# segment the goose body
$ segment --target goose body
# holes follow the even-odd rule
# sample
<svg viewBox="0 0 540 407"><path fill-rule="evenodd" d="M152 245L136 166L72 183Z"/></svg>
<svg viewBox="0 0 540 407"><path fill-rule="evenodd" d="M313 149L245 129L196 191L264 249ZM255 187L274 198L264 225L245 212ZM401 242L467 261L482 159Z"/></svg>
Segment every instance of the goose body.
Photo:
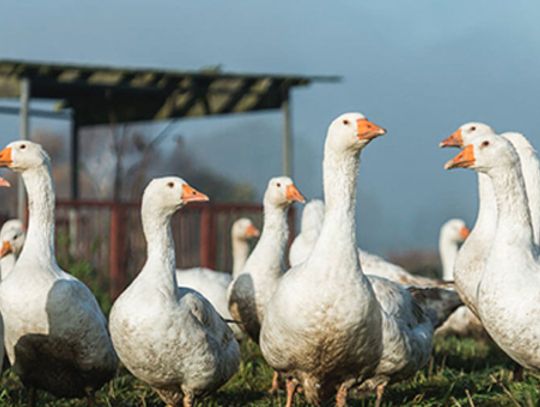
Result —
<svg viewBox="0 0 540 407"><path fill-rule="evenodd" d="M146 188L143 196L142 211L143 227L147 243L147 260L142 270L126 290L121 294L112 307L109 324L114 345L122 362L134 376L153 387L167 404L174 406L183 402L184 406L191 406L195 398L212 392L225 383L237 370L240 358L239 347L231 330L211 304L199 293L189 288L179 288L176 279L174 247L170 227L170 218L175 211L188 202L208 200L206 196L193 189L178 177L166 177L153 180Z"/></svg>
<svg viewBox="0 0 540 407"><path fill-rule="evenodd" d="M261 323L264 318L267 303L274 291L283 273L283 266L284 254L288 236L287 210L294 201L304 202L304 198L297 189L291 179L287 177L276 177L269 181L263 200L264 212L264 218L261 236L242 270L231 283L229 291L229 307L231 314L235 320L241 321L243 327L252 340L258 343Z"/></svg>
<svg viewBox="0 0 540 407"><path fill-rule="evenodd" d="M27 239L20 256L13 269L0 284L0 305L5 327L5 343L7 354L14 370L26 386L45 390L59 397L79 397L91 394L112 378L116 371L117 358L108 334L106 320L93 295L83 283L61 269L57 264L54 252L54 191L50 171L50 159L40 145L26 141L12 143L0 152L0 164L22 173L29 200L29 223Z"/></svg>
<svg viewBox="0 0 540 407"><path fill-rule="evenodd" d="M340 393L356 383L386 384L389 380L407 376L427 361L430 351L435 315L429 315L406 289L388 280L364 275L360 266L355 237L355 214L356 178L360 150L373 138L384 133L382 129L369 122L360 114L345 114L336 119L330 126L325 145L323 169L326 208L322 228L315 246L306 260L288 271L280 280L275 292L267 306L260 337L263 356L272 367L299 380L310 403L319 404L328 400L340 388ZM344 405L344 398L337 397L338 405Z"/></svg>
<svg viewBox="0 0 540 407"><path fill-rule="evenodd" d="M457 157L447 163L446 168L465 167L487 175L491 181L497 204L497 224L493 241L479 285L477 297L477 307L483 324L494 341L511 357L523 366L539 371L540 367L540 327L537 323L540 313L540 262L538 258L538 248L534 241L534 235L526 188L519 156L510 142L506 139L495 134L486 134L474 139Z"/></svg>
<svg viewBox="0 0 540 407"><path fill-rule="evenodd" d="M228 308L228 300L227 293L232 280L242 269L247 259L249 252L249 239L253 238L259 235L259 231L248 218L241 218L234 222L231 231L231 240L233 264L233 274L221 272L201 267L183 270L177 269L176 272L177 282L180 287L190 288L202 294L214 307L223 318L230 321L232 318ZM236 323L229 324L237 339L241 339L244 333Z"/></svg>

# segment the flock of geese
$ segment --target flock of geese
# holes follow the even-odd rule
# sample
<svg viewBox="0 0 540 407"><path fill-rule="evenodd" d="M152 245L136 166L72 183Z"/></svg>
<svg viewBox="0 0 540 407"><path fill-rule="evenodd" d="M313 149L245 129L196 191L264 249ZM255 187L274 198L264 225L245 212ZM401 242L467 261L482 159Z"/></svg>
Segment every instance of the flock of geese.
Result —
<svg viewBox="0 0 540 407"><path fill-rule="evenodd" d="M290 177L271 178L264 194L264 221L261 233L248 218L239 219L232 226L233 274L200 268L177 270L170 222L172 215L186 204L210 200L179 177L154 178L143 192L141 214L148 256L142 270L113 304L108 323L89 288L57 265L54 242L55 197L49 156L40 145L29 141L13 141L0 152L0 165L21 174L28 195L29 221L26 234L20 221L7 221L0 232L0 303L3 343L0 356L6 355L13 370L29 390L29 403L35 403L37 388L61 398L87 397L90 404L96 391L114 377L120 361L135 377L151 386L168 406L189 406L226 383L238 369L241 355L238 341L250 338L260 346L263 356L275 372L271 391L276 391L284 379L288 406L293 406L295 393L299 388L309 403L319 405L335 400L337 406L345 406L350 388L375 391L380 406L386 384L408 379L429 361L435 332L466 334L485 331L510 357L526 368L540 370L540 259L540 165L534 149L521 133L498 134L481 122L465 124L440 144L444 147L457 147L463 149L444 168L468 168L478 172L479 208L476 222L470 233L463 221L453 219L442 226L439 244L444 273L441 280L418 276L356 246L356 187L361 152L371 141L387 132L358 113L344 113L329 125L323 159L324 200L309 201L303 212L301 230L289 250L290 269L284 268L288 235L287 211L293 202L306 202ZM250 239L261 236L250 255Z"/></svg>

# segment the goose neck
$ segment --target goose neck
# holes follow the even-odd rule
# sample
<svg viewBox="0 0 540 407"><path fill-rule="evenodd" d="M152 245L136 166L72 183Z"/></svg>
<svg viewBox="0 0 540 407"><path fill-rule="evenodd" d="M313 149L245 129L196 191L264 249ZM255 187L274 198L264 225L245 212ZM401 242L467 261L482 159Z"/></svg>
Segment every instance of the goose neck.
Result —
<svg viewBox="0 0 540 407"><path fill-rule="evenodd" d="M176 262L175 257L174 244L170 222L172 215L169 211L165 211L159 208L153 208L149 205L143 203L142 214L142 219L143 229L147 245L147 260L145 265L141 274L150 275L153 282L158 285L160 290L167 292L174 296L177 294L177 285L175 269Z"/></svg>
<svg viewBox="0 0 540 407"><path fill-rule="evenodd" d="M242 270L245 264L249 254L249 245L247 240L237 237L233 237L231 245L232 247L233 272L233 278L237 276Z"/></svg>
<svg viewBox="0 0 540 407"><path fill-rule="evenodd" d="M55 198L54 188L49 165L44 164L38 167L26 170L22 174L23 181L27 192L28 200L29 219L26 242L21 253L20 258L23 260L29 256L33 258L37 256L49 262L55 262L54 252L55 248L54 243L54 237L55 225L54 220Z"/></svg>
<svg viewBox="0 0 540 407"><path fill-rule="evenodd" d="M326 147L323 163L325 208L323 225L319 237L312 253L311 259L315 262L332 260L334 267L329 268L337 273L344 272L357 272L360 268L357 251L355 214L356 204L356 176L359 164L358 154L352 151L337 153Z"/></svg>
<svg viewBox="0 0 540 407"><path fill-rule="evenodd" d="M533 234L531 222L531 218L523 176L519 165L515 165L510 167L495 167L488 174L491 179L496 199L498 216L494 245L501 244L507 244L517 248L533 249Z"/></svg>
<svg viewBox="0 0 540 407"><path fill-rule="evenodd" d="M256 273L260 270L266 277L279 278L282 272L282 265L286 243L287 243L288 234L287 213L288 207L277 206L264 201L264 215L263 226L260 238L257 244L247 262L248 263L260 265L264 264L264 267L255 267L252 271Z"/></svg>
<svg viewBox="0 0 540 407"><path fill-rule="evenodd" d="M453 280L454 268L455 261L458 251L458 243L447 236L442 232L439 241L439 249L441 260L443 272L442 276L444 281L449 281Z"/></svg>

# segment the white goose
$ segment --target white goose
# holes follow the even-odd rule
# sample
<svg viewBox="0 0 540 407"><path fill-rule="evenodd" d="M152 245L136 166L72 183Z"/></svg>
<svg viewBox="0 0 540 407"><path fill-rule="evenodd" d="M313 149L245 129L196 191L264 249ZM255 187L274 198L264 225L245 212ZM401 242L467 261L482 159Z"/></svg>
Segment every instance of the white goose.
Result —
<svg viewBox="0 0 540 407"><path fill-rule="evenodd" d="M326 210L322 229L316 244L307 260L284 274L267 306L260 336L261 349L266 360L275 370L289 374L287 405L291 405L295 386L292 377L300 381L309 402L317 405L330 399L338 390L337 405L345 406L347 389L358 382L377 387L379 404L385 384L408 376L426 363L430 355L434 321L440 318L432 311L425 312L409 292L397 284L382 278L372 277L368 279L363 273L359 263L355 236L356 178L360 151L374 138L386 132L357 113L349 113L336 118L329 127L325 145L323 169ZM414 291L420 298L425 291Z"/></svg>
<svg viewBox="0 0 540 407"><path fill-rule="evenodd" d="M9 272L11 272L15 265L16 260L23 246L25 238L25 232L23 224L19 219L12 219L5 222L0 230L0 270L1 280L4 280Z"/></svg>
<svg viewBox="0 0 540 407"><path fill-rule="evenodd" d="M258 343L259 339L260 325L264 317L266 305L283 274L284 255L289 232L287 218L287 210L294 201L305 202L304 198L295 186L292 180L287 177L276 177L269 181L263 200L264 212L264 218L261 236L241 272L232 282L229 291L229 309L234 319L242 322L242 326L251 339Z"/></svg>
<svg viewBox="0 0 540 407"><path fill-rule="evenodd" d="M505 138L487 134L476 138L459 154L445 165L447 169L459 167L470 168L487 175L491 180L497 203L497 225L491 249L479 285L477 297L477 308L485 328L497 344L511 357L525 367L540 370L540 326L537 322L540 315L540 262L538 256L538 248L535 243L526 189L519 157L511 143Z"/></svg>
<svg viewBox="0 0 540 407"><path fill-rule="evenodd" d="M233 265L233 270L232 274L200 267L183 270L176 269L177 282L180 287L187 287L199 292L212 304L223 318L227 320L233 320L228 308L228 301L227 296L228 288L233 279L242 269L247 259L249 252L249 240L259 236L259 231L248 218L240 218L233 223L231 230L231 241ZM235 323L229 324L237 339L242 339L243 335L242 329Z"/></svg>
<svg viewBox="0 0 540 407"><path fill-rule="evenodd" d="M240 357L239 347L231 330L214 308L202 295L190 289L178 287L176 279L174 246L170 226L170 217L180 208L189 202L209 200L207 196L195 190L179 177L165 177L152 180L144 191L141 208L143 228L147 243L147 260L141 272L116 301L111 310L109 326L114 345L122 362L134 376L150 385L169 406L175 406L182 402L185 407L192 406L195 398L216 390L230 378L238 369Z"/></svg>
<svg viewBox="0 0 540 407"><path fill-rule="evenodd" d="M477 218L470 235L459 250L454 267L454 281L463 301L471 311L477 315L476 304L476 296L479 283L495 233L497 218L496 200L490 178L485 173L477 173L479 205ZM531 191L526 193L530 196L529 207L533 219L540 220L540 207L538 195L540 188L537 184L540 177L540 170L534 149L522 134L513 132L500 134L512 143L519 157L526 186L530 186ZM450 136L440 143L440 147L457 147L462 148L466 145L472 143L475 139L486 135L495 137L496 133L491 127L483 123L471 122L463 125ZM469 316L473 324L478 323L477 319ZM540 227L536 227L535 230L540 231Z"/></svg>
<svg viewBox="0 0 540 407"><path fill-rule="evenodd" d="M17 141L10 144L0 152L0 165L21 173L28 196L29 206L29 224L26 242L14 268L0 284L0 305L5 327L5 340L6 352L15 372L19 375L24 384L32 389L43 389L59 397L91 397L95 391L112 378L116 372L117 360L107 329L106 320L93 295L87 287L74 277L60 269L56 261L54 246L54 190L50 170L50 158L39 144L26 141ZM31 390L31 399L35 393Z"/></svg>
<svg viewBox="0 0 540 407"><path fill-rule="evenodd" d="M291 267L297 266L308 258L316 242L323 224L324 214L324 203L320 200L311 200L305 207L302 215L301 228L299 235L294 240L290 250L289 259ZM400 266L391 263L379 256L367 252L359 248L358 253L363 272L366 274L385 278L403 285L412 285L420 287L440 286L444 286L442 281L411 274Z"/></svg>

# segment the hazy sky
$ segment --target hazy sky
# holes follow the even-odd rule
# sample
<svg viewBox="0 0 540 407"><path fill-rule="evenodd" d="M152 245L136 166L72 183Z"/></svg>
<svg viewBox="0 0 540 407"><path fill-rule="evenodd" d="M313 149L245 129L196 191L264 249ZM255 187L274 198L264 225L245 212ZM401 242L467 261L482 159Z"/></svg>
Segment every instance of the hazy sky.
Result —
<svg viewBox="0 0 540 407"><path fill-rule="evenodd" d="M463 123L472 120L488 122L498 131L523 131L536 146L539 123L540 67L540 3L532 1L470 0L439 2L429 0L373 1L369 3L358 1L179 1L0 1L0 58L188 69L220 64L225 71L342 75L342 83L316 85L293 93L294 132L296 139L295 180L307 197L320 196L322 145L328 123L338 114L357 110L388 129L388 135L375 141L364 151L359 180L359 235L363 247L382 252L436 247L439 225L450 217L461 217L473 223L476 213L476 179L470 171L445 172L441 166L455 151L438 150L437 143ZM222 120L180 122L181 133L191 135L189 143L204 164L263 187L269 177L280 173L280 117L273 113ZM0 143L16 137L17 120L0 116ZM66 126L61 123L34 121L32 126Z"/></svg>

